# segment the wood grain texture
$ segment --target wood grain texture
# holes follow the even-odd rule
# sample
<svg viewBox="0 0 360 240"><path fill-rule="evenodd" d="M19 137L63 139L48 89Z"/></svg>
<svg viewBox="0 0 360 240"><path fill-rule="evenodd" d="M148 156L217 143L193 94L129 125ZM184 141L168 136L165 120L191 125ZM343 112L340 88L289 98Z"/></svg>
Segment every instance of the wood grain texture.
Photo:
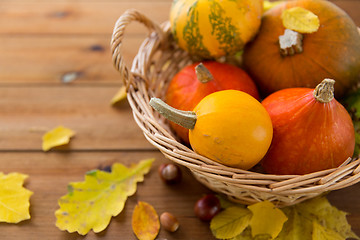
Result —
<svg viewBox="0 0 360 240"><path fill-rule="evenodd" d="M98 1L94 2L80 1L45 1L39 2L29 1L2 1L0 11L0 22L6 22L0 29L0 34L16 34L20 35L29 34L42 34L69 35L73 34L77 35L81 34L94 35L102 34L107 35L112 33L114 24L123 12L131 8L135 8L143 13L151 19L159 24L167 20L171 2L143 1L145 2L117 1L106 2ZM134 34L138 33L137 28L129 29L129 33Z"/></svg>
<svg viewBox="0 0 360 240"><path fill-rule="evenodd" d="M23 87L0 87L0 150L41 150L41 139L43 134L47 131L59 125L65 126L74 130L76 134L68 147L72 150L113 150L136 149L153 149L150 143L148 143L133 119L131 110L126 100L117 107L111 107L110 100L119 87L73 87L69 86L61 87L41 87L25 86Z"/></svg>
<svg viewBox="0 0 360 240"><path fill-rule="evenodd" d="M7 84L44 83L58 85L69 82L73 84L87 84L100 85L109 83L118 85L122 83L118 73L112 65L110 50L110 41L111 37L109 33L107 36L91 36L61 37L49 35L43 36L32 35L27 37L19 36L5 37L0 35L0 64L0 84ZM147 35L143 34L140 36L134 36L124 41L123 53L126 61L130 67L132 59L136 54L141 43ZM74 77L70 80L66 80L72 73ZM147 29L143 29L145 34Z"/></svg>
<svg viewBox="0 0 360 240"><path fill-rule="evenodd" d="M194 216L193 207L197 199L210 191L194 179L189 170L182 168L184 176L183 181L177 186L168 186L162 183L157 173L157 169L160 164L169 161L147 141L133 119L131 110L126 101L115 108L109 102L121 85L121 79L111 63L110 40L115 22L124 11L130 8L136 8L158 24L167 21L172 0L0 0L0 173L19 172L30 175L25 186L35 193L31 198L31 219L17 224L0 223L0 239L11 240L23 239L28 240L48 239L53 240L113 240L117 239L136 240L131 228L131 219L132 211L138 201L145 201L153 205L159 214L165 211L172 212L180 221L179 231L171 234L162 229L157 240L205 240L214 239L209 229L209 224L199 220ZM97 235L92 232L85 236L58 230L55 225L54 211L58 208L57 199L66 194L68 182L82 181L87 171L119 162L127 166L140 160L152 157L156 158L150 173L145 176L145 181L139 184L137 193L129 198L123 211L118 216L113 218L107 229ZM349 213L348 219L355 232L360 236L360 183L355 186L332 192L328 196L329 200L340 209ZM72 129L77 133L69 145L52 150L46 153L41 151L41 137L47 131L59 125L63 125ZM148 33L146 28L137 23L132 23L126 31L124 42L123 55L129 66L139 46ZM360 27L360 0L333 0L333 2L345 10L354 20Z"/></svg>

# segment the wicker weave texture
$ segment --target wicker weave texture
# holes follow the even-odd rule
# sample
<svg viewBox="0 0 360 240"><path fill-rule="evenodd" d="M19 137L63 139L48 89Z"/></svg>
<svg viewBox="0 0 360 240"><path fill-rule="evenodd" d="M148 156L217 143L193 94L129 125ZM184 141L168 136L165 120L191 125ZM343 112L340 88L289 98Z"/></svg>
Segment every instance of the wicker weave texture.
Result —
<svg viewBox="0 0 360 240"><path fill-rule="evenodd" d="M354 184L360 181L360 159L347 159L340 167L304 175L272 175L238 169L224 166L198 154L179 142L169 128L166 120L150 107L149 102L151 97L163 98L168 84L174 75L181 69L194 61L187 53L179 48L174 41L170 32L169 22L159 26L138 11L130 9L119 18L115 25L111 45L114 66L119 72L128 93L128 101L132 109L134 118L147 140L158 149L169 159L174 162L190 169L197 180L214 191L225 194L232 200L246 204L250 204L265 200L271 201L279 207L291 205L333 190L340 189ZM138 54L134 58L131 70L128 69L121 54L121 47L126 27L133 21L137 21L145 25L149 30L149 35L139 48Z"/></svg>

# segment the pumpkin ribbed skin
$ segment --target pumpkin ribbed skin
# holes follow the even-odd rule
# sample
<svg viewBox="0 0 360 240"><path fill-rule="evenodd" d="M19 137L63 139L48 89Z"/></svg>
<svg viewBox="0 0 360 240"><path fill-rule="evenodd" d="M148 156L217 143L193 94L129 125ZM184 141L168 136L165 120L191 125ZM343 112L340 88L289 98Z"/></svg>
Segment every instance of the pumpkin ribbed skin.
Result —
<svg viewBox="0 0 360 240"><path fill-rule="evenodd" d="M170 21L174 37L180 47L186 50L191 54L206 58L218 57L233 54L243 49L245 44L254 37L260 27L263 8L263 0L174 0L170 12Z"/></svg>
<svg viewBox="0 0 360 240"><path fill-rule="evenodd" d="M203 83L197 79L195 68L199 63L192 64L185 67L173 77L169 85L166 94L166 103L179 110L192 111L197 104L206 96L216 91L232 89L246 92L258 100L259 96L257 88L253 81L244 70L233 65L211 61L204 61L203 64L210 72L214 78L213 80ZM186 144L189 144L189 130L182 127L172 122L170 122L171 127Z"/></svg>
<svg viewBox="0 0 360 240"><path fill-rule="evenodd" d="M250 43L246 47L244 51L244 64L247 71L259 87L260 92L265 96L271 93L281 89L293 87L307 87L312 88L318 85L318 79L331 78L336 80L335 96L340 97L357 81L360 73L360 36L358 32L357 27L351 19L346 13L331 2L320 0L298 0L286 2L264 13L262 25L256 38ZM281 14L284 10L297 6L309 10L318 16L320 21L320 26L317 32L303 35L303 52L290 56L281 56L279 49L278 37L284 34L284 29L281 18Z"/></svg>
<svg viewBox="0 0 360 240"><path fill-rule="evenodd" d="M316 100L313 95L314 89L306 88L288 88L276 92L270 95L262 101L262 104L270 115L274 130L272 142L270 148L262 162L263 167L267 173L276 174L305 174L337 167L341 164L349 157L353 155L355 143L355 137L353 124L349 115L345 109L337 100L333 99L327 103L322 103Z"/></svg>

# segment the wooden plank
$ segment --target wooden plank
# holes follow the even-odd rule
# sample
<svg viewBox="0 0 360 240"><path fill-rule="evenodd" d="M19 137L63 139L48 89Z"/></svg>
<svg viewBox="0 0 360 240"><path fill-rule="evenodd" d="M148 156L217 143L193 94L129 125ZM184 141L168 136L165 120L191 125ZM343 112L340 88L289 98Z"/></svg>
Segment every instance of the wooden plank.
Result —
<svg viewBox="0 0 360 240"><path fill-rule="evenodd" d="M162 23L168 19L171 3L171 1L163 2L152 2L148 1L144 2L86 2L81 1L57 2L54 1L50 2L46 1L42 2L20 2L7 1L1 3L0 10L0 22L6 22L0 29L0 34L94 34L106 34L111 33L115 22L120 15L127 9L134 8L145 14L148 18L157 23ZM333 2L343 8L354 20L360 26L360 17L356 10L360 8L360 2L352 0L334 0ZM128 30L133 33L138 32L137 28L132 28Z"/></svg>
<svg viewBox="0 0 360 240"><path fill-rule="evenodd" d="M74 130L77 134L72 140L68 149L75 150L98 150L127 149L153 149L152 145L147 142L140 129L136 124L133 118L131 108L125 103L117 108L110 106L110 100L117 91L119 86L101 87L78 87L74 86L56 87L25 87L0 87L0 150L41 150L42 135L47 131L59 125L63 125Z"/></svg>
<svg viewBox="0 0 360 240"><path fill-rule="evenodd" d="M26 37L18 36L14 36L8 37L0 35L0 84L39 83L47 83L58 84L68 80L68 76L73 76L72 80L72 84L87 83L98 84L111 83L119 84L121 80L117 71L113 66L111 58L110 44L111 34L106 35L68 37L48 36L35 36L31 35ZM126 35L123 42L122 53L129 67L140 46L142 41L146 38L146 34L136 36Z"/></svg>
<svg viewBox="0 0 360 240"><path fill-rule="evenodd" d="M168 20L169 13L171 2L124 2L120 1L116 2L80 2L76 1L62 2L49 1L39 2L31 2L23 1L17 2L10 1L6 2L1 2L0 9L0 22L7 24L2 24L0 30L0 34L95 34L107 34L112 33L114 25L117 19L128 9L134 8L141 12L154 22L159 24ZM129 33L139 33L138 27L134 28L129 28Z"/></svg>
<svg viewBox="0 0 360 240"><path fill-rule="evenodd" d="M108 34L112 32L114 24L124 11L131 8L137 9L144 14L151 20L159 24L168 20L171 5L171 1L157 2L152 2L148 1L144 2L118 2L114 1L106 2L71 1L67 2L43 1L38 2L6 1L1 3L0 8L0 22L7 22L1 25L0 34ZM355 0L334 0L333 2L344 10L352 17L356 24L360 25L360 17L356 10L360 8L360 2ZM139 26L129 28L128 32L131 34L139 33Z"/></svg>
<svg viewBox="0 0 360 240"><path fill-rule="evenodd" d="M138 201L145 201L153 205L159 215L165 211L171 212L179 219L180 227L177 232L171 234L162 229L157 239L213 239L207 223L202 222L194 216L193 205L202 195L211 192L195 180L188 170L182 167L183 178L180 184L171 186L163 184L157 173L157 169L160 164L168 161L158 152L150 152L129 152L55 153L39 153L27 152L14 154L0 152L0 171L5 173L20 172L29 175L25 187L34 192L30 200L31 205L30 209L31 219L18 224L0 224L1 239L12 240L24 239L29 240L47 239L58 240L80 239L78 234L59 230L55 225L56 220L54 213L59 207L56 200L67 193L67 185L71 182L83 181L85 172L117 162L129 166L143 159L156 158L151 170L146 176L143 183L139 183L136 194L128 198L124 209L118 216L113 218L106 230L98 234L91 232L86 236L86 240L99 239L116 240L120 239L137 240L132 232L131 223L132 212Z"/></svg>

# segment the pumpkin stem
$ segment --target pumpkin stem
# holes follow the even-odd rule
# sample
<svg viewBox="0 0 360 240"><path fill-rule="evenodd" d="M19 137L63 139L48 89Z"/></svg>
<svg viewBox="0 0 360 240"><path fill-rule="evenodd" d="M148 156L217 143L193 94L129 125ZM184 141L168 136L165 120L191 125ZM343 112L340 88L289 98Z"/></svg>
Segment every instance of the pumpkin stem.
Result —
<svg viewBox="0 0 360 240"><path fill-rule="evenodd" d="M331 79L324 79L321 83L317 85L313 93L313 95L317 101L321 102L322 103L327 103L331 101L334 97L334 88L335 80Z"/></svg>
<svg viewBox="0 0 360 240"><path fill-rule="evenodd" d="M284 35L279 36L280 52L282 56L291 56L297 53L301 53L303 51L302 44L303 35L302 34L295 31L289 29L285 29Z"/></svg>
<svg viewBox="0 0 360 240"><path fill-rule="evenodd" d="M163 116L169 120L179 125L188 129L193 129L195 125L197 118L195 112L189 111L184 111L176 109L170 106L160 99L158 98L151 98L149 104L158 112Z"/></svg>
<svg viewBox="0 0 360 240"><path fill-rule="evenodd" d="M203 64L204 63L199 63L195 68L196 75L198 80L202 83L206 83L213 80L214 79L212 74L210 72Z"/></svg>

